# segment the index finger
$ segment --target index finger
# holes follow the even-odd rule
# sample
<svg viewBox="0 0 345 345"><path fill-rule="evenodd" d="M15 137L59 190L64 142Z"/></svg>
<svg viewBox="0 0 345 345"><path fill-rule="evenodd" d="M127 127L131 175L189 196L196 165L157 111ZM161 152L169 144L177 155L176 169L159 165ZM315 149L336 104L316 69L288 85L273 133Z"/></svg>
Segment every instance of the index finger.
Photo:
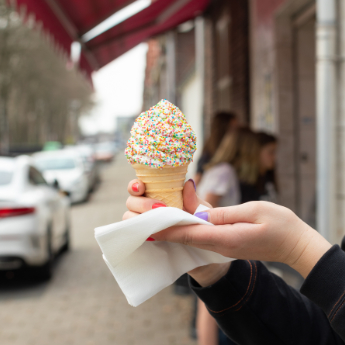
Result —
<svg viewBox="0 0 345 345"><path fill-rule="evenodd" d="M190 246L194 246L199 248L202 246L214 246L216 239L214 226L208 225L186 225L184 226L174 226L161 231L157 233L150 235L156 240L161 241L165 241L182 244Z"/></svg>
<svg viewBox="0 0 345 345"><path fill-rule="evenodd" d="M133 196L140 196L144 195L145 191L145 184L141 181L137 179L134 179L129 182L127 189L129 194Z"/></svg>
<svg viewBox="0 0 345 345"><path fill-rule="evenodd" d="M259 223L260 214L264 212L267 207L266 203L262 202L250 202L238 205L226 207L220 207L197 213L194 215L215 225L221 225L239 223Z"/></svg>
<svg viewBox="0 0 345 345"><path fill-rule="evenodd" d="M246 259L249 251L245 250L245 247L250 247L251 243L255 242L254 240L260 237L261 229L261 225L257 224L243 223L237 223L230 225L219 225L215 226L207 225L198 225L178 226L172 227L152 235L151 237L159 241L165 241L187 245L189 246L216 252L224 256L241 259Z"/></svg>

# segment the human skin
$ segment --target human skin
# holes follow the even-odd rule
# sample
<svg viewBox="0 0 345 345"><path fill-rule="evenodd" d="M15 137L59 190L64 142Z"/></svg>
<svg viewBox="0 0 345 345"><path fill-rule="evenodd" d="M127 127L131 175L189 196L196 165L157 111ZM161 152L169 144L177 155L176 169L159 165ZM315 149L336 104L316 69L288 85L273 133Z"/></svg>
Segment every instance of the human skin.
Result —
<svg viewBox="0 0 345 345"><path fill-rule="evenodd" d="M201 215L203 218L207 217L208 221L217 226L205 225L193 225L172 227L151 236L156 240L179 243L216 252L226 257L248 260L256 260L282 262L290 266L305 278L324 253L330 249L331 244L318 233L299 218L290 209L268 202L258 201L235 206L211 209ZM131 195L128 199L126 205L129 210L124 214L123 219L127 219L152 209L152 205L160 201L143 197L145 190L144 184L138 180L132 180L128 186L128 190ZM231 264L213 264L200 267L188 273L202 286L210 286L226 274ZM196 195L192 181L188 181L185 185L183 193L185 211L193 214L199 204L207 204ZM132 184L136 184L138 192L133 192Z"/></svg>
<svg viewBox="0 0 345 345"><path fill-rule="evenodd" d="M274 169L276 160L276 156L277 144L272 142L263 146L260 151L260 166L261 174L265 173L269 170Z"/></svg>

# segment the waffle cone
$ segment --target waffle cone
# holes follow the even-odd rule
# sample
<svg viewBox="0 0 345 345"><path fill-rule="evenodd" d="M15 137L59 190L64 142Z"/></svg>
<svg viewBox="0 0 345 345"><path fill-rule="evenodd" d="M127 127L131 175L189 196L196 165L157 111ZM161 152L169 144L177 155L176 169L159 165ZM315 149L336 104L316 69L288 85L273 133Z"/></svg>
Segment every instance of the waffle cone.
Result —
<svg viewBox="0 0 345 345"><path fill-rule="evenodd" d="M176 167L165 167L161 169L153 168L139 164L133 164L132 166L135 170L138 179L144 183L146 188L145 195L147 197L161 201L170 207L175 207L181 209L183 208L183 198L182 194L185 178L188 168L188 164Z"/></svg>

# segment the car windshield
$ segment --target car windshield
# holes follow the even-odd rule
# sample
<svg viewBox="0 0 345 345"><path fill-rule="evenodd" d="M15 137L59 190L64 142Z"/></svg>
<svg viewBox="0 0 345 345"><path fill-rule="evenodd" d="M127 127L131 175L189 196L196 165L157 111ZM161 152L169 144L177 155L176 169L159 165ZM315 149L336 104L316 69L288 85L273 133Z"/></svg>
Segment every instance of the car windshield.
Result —
<svg viewBox="0 0 345 345"><path fill-rule="evenodd" d="M42 171L51 170L66 170L73 169L76 167L75 160L71 158L51 158L47 159L40 159L36 160L35 164L38 169Z"/></svg>

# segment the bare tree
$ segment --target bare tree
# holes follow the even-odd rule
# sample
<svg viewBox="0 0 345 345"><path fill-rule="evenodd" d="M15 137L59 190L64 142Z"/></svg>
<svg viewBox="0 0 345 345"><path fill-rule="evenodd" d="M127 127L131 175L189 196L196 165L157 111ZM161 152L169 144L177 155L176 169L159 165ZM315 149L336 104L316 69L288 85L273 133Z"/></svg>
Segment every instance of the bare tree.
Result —
<svg viewBox="0 0 345 345"><path fill-rule="evenodd" d="M63 142L75 142L78 131L76 124L79 116L88 112L93 105L92 98L92 87L77 69L67 69L67 60L42 30L30 25L30 21L23 23L18 15L13 9L8 7L5 0L0 0L0 154L7 154L10 144L41 144L48 140L57 140Z"/></svg>

